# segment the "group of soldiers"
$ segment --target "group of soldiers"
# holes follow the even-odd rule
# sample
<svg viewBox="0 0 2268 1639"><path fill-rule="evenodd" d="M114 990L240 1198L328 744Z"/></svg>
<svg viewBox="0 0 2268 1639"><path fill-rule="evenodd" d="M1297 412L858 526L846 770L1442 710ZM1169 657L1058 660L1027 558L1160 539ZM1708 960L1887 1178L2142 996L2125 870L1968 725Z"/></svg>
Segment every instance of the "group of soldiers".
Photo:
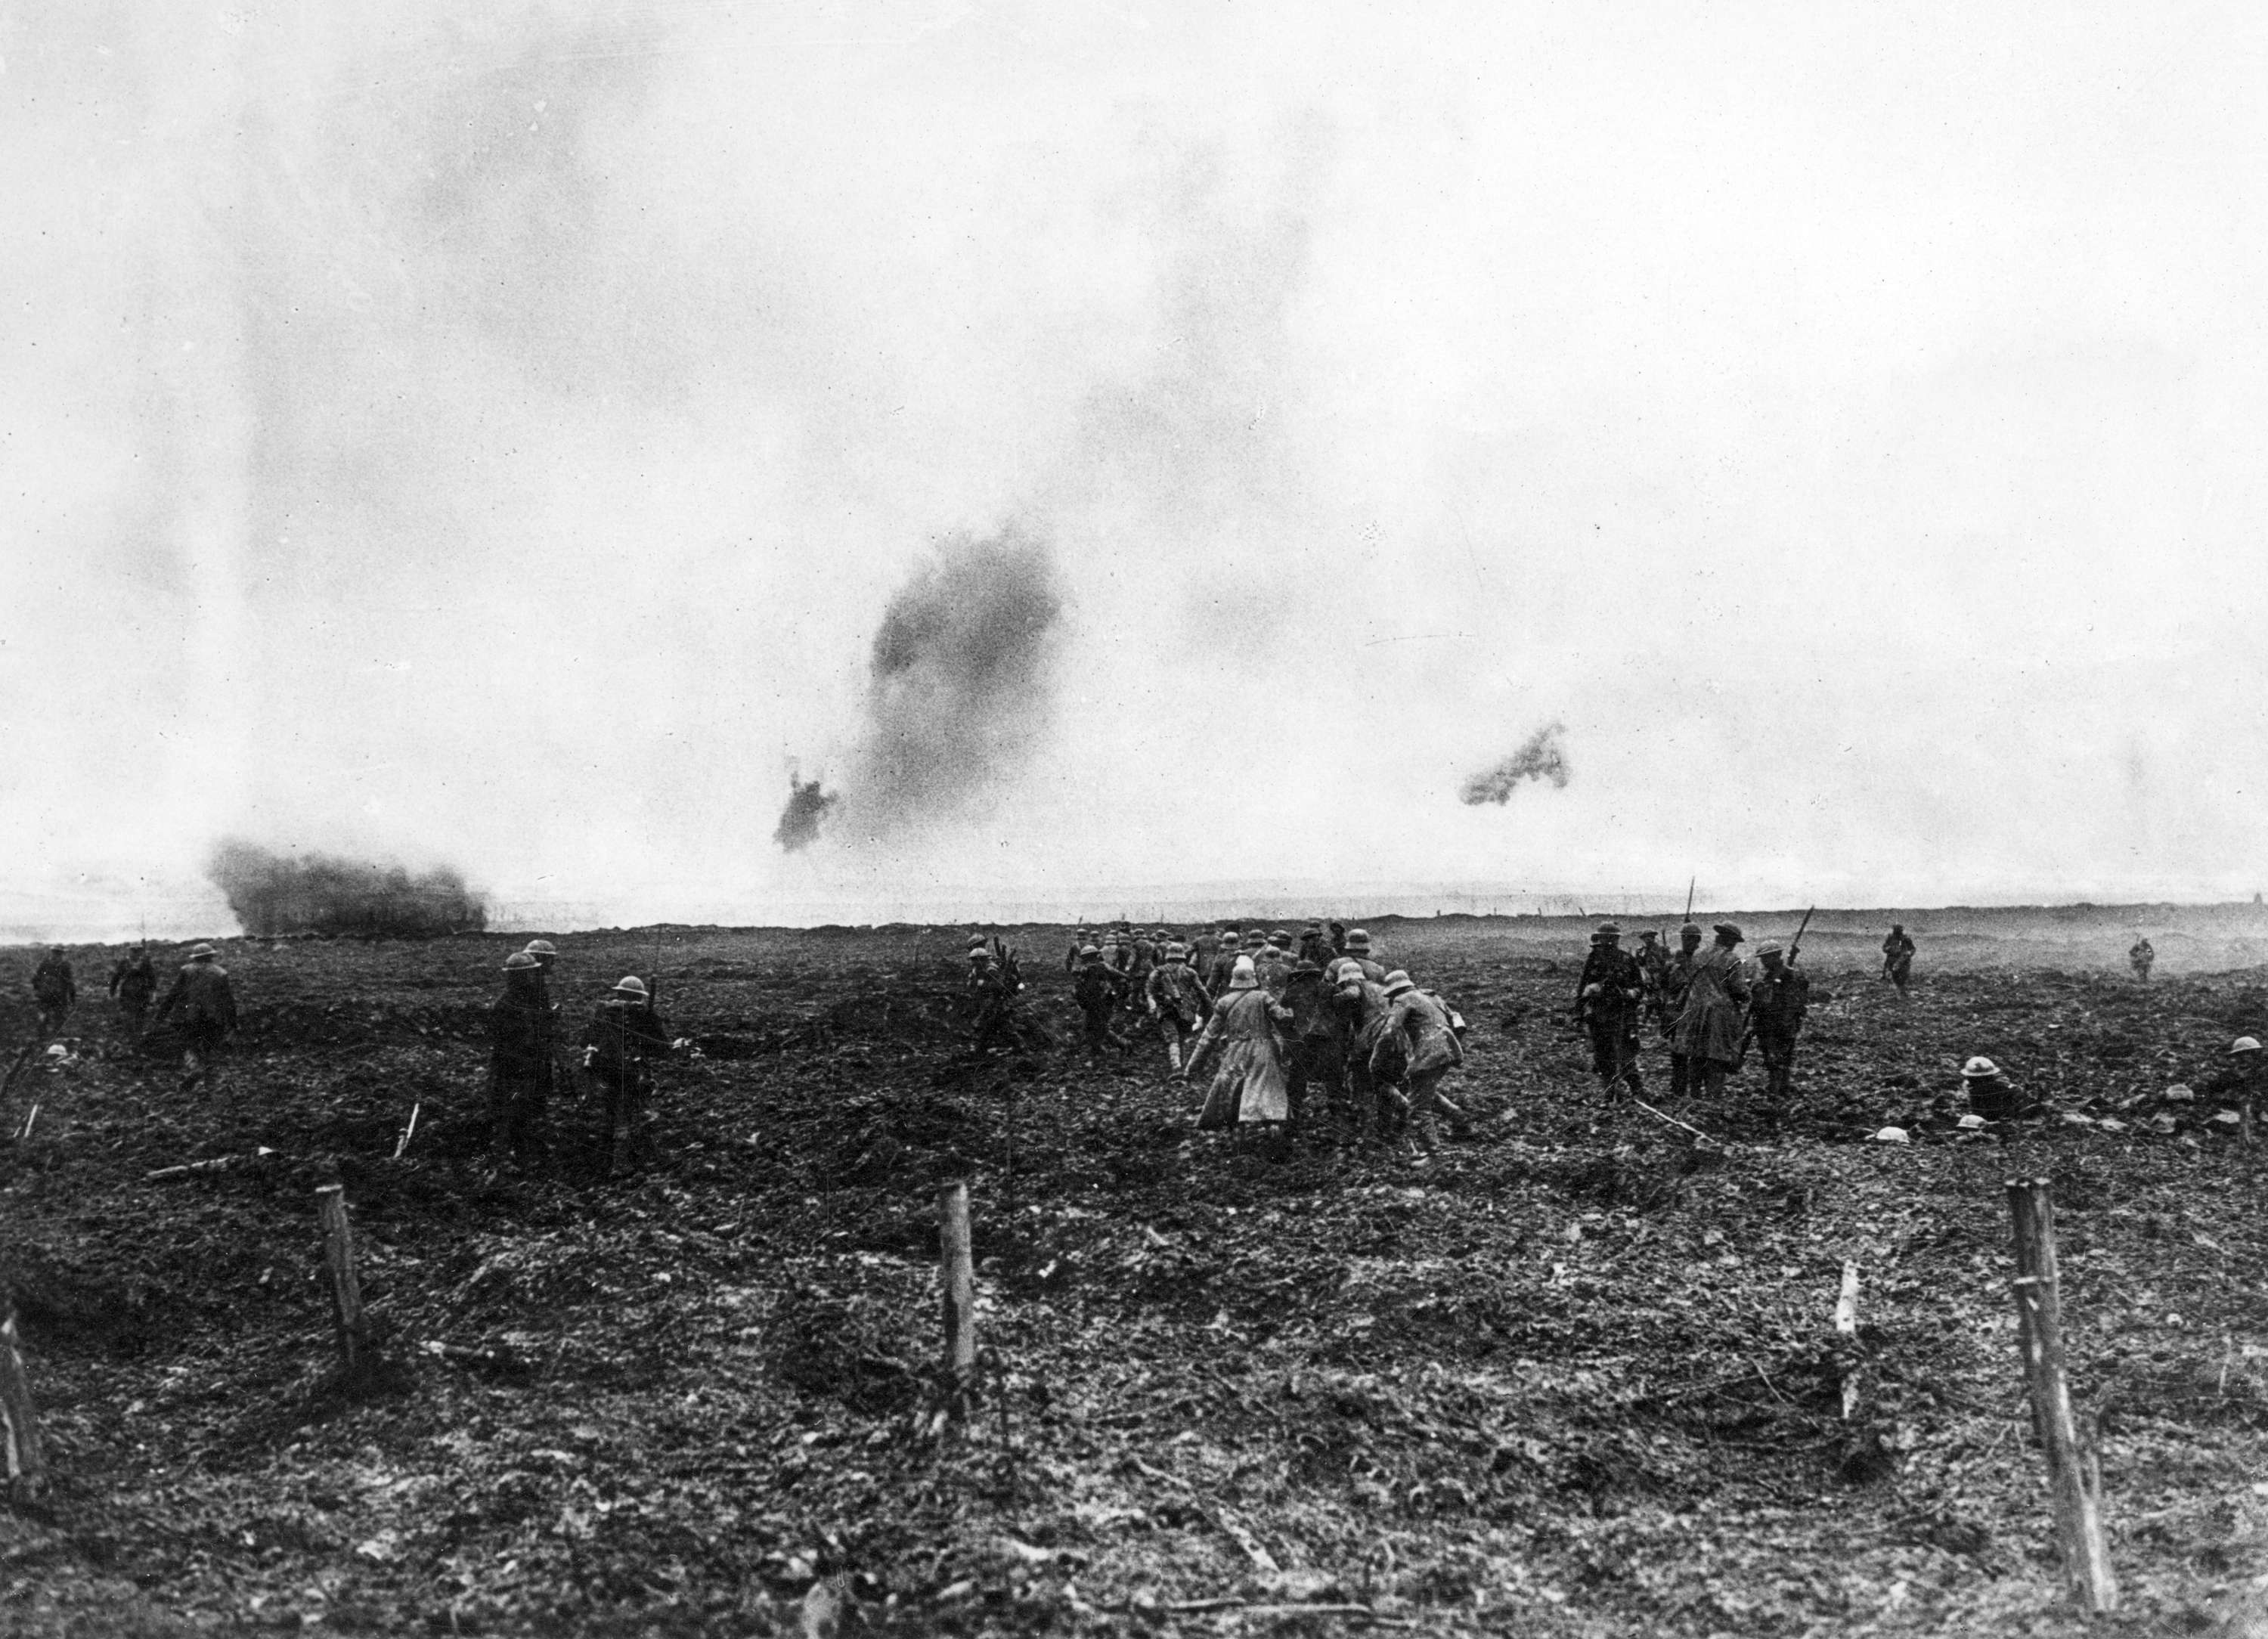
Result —
<svg viewBox="0 0 2268 1639"><path fill-rule="evenodd" d="M1700 926L1689 922L1680 929L1677 952L1666 951L1657 930L1643 930L1636 953L1621 948L1621 926L1610 920L1595 930L1578 981L1574 1009L1589 1038L1594 1069L1607 1097L1646 1091L1638 1062L1641 1031L1650 1025L1669 1047L1672 1096L1721 1096L1727 1076L1741 1068L1751 1043L1763 1053L1769 1095L1782 1099L1792 1092L1794 1052L1810 1002L1809 980L1795 965L1800 944L1764 942L1756 951L1759 970L1752 979L1745 973L1737 952L1746 936L1729 921L1716 923L1707 949Z"/></svg>
<svg viewBox="0 0 2268 1639"><path fill-rule="evenodd" d="M541 1162L549 1156L549 1105L567 1074L558 1009L549 987L558 952L550 941L538 937L504 963L504 990L491 1007L488 1099L492 1158ZM221 1052L239 1023L233 984L213 944L200 942L190 948L161 999L156 965L145 943L119 959L109 974L108 993L138 1040L158 1027L171 1027L181 1048L181 1091L219 1089ZM581 1039L581 1066L603 1095L610 1176L627 1170L651 1151L650 1110L653 1064L673 1048L646 981L632 974L621 980L598 1002ZM31 988L42 1036L60 1035L78 997L75 974L63 949L54 946L33 969Z"/></svg>
<svg viewBox="0 0 2268 1639"><path fill-rule="evenodd" d="M571 1084L559 1020L560 1003L552 999L550 987L559 952L550 940L537 937L503 963L504 989L490 1009L491 1046L488 1087L491 1161L546 1166L549 1159L550 1107L555 1094ZM581 1039L581 1067L600 1091L607 1132L608 1177L617 1177L652 1157L653 1067L674 1049L650 982L633 974L619 979L596 1003Z"/></svg>
<svg viewBox="0 0 2268 1639"><path fill-rule="evenodd" d="M1296 1131L1310 1122L1310 1095L1321 1095L1329 1118L1359 1136L1409 1135L1430 1147L1435 1115L1462 1130L1466 1117L1441 1090L1448 1073L1462 1062L1462 1020L1444 999L1382 962L1367 931L1317 919L1300 935L1224 922L1183 939L1167 928L1079 928L1064 958L1088 1055L1132 1054L1135 1038L1118 1028L1121 1014L1157 1033L1171 1080L1210 1079L1198 1125L1206 1129L1280 1120ZM968 989L977 1005L976 1044L980 1052L997 1038L1014 990L1001 971L1002 948L977 935L968 947Z"/></svg>

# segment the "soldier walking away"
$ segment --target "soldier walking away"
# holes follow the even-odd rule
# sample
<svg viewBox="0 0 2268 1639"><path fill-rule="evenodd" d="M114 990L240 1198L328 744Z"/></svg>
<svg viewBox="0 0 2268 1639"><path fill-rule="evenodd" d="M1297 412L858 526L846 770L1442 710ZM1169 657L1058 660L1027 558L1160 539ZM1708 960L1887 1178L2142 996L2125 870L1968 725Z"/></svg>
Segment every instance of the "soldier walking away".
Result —
<svg viewBox="0 0 2268 1639"><path fill-rule="evenodd" d="M1186 947L1177 942L1166 945L1163 961L1150 974L1144 994L1149 1015L1155 1020L1166 1048L1170 1075L1177 1078L1183 1075L1183 1042L1200 1030L1211 1011L1211 999L1204 984L1188 965Z"/></svg>
<svg viewBox="0 0 2268 1639"><path fill-rule="evenodd" d="M1157 965L1159 947L1145 928L1132 929L1128 974L1130 981L1137 991L1140 990Z"/></svg>
<svg viewBox="0 0 2268 1639"><path fill-rule="evenodd" d="M634 974L621 979L596 1006L584 1038L584 1064L601 1090L607 1123L608 1176L611 1179L626 1173L640 1156L652 1159L651 1107L653 1062L669 1053L669 1040L651 1000L647 983Z"/></svg>
<svg viewBox="0 0 2268 1639"><path fill-rule="evenodd" d="M1698 925L1689 922L1680 929L1680 951L1665 960L1662 981L1662 1034L1669 1047L1671 1065L1671 1091L1673 1098L1685 1098L1694 1091L1692 1062L1679 1045L1677 1025L1699 956L1704 934Z"/></svg>
<svg viewBox="0 0 2268 1639"><path fill-rule="evenodd" d="M2130 963L2139 981L2146 986L2149 981L2150 972L2154 961L2154 950L2146 937L2141 937L2129 950Z"/></svg>
<svg viewBox="0 0 2268 1639"><path fill-rule="evenodd" d="M114 967L108 980L108 990L129 1026L139 1033L158 986L156 972L145 944L137 944L131 955L122 959Z"/></svg>
<svg viewBox="0 0 2268 1639"><path fill-rule="evenodd" d="M1081 952L1081 966L1074 982L1074 999L1082 1013L1085 1040L1090 1058L1098 1057L1109 1047L1117 1047L1123 1055L1131 1055L1131 1039L1120 1035L1111 1026L1111 1014L1125 992L1125 976L1104 959L1101 950L1091 945Z"/></svg>
<svg viewBox="0 0 2268 1639"><path fill-rule="evenodd" d="M202 1081L208 1093L218 1091L220 1077L217 1059L224 1042L238 1025L237 1008L227 971L217 964L216 949L209 942L194 945L155 1012L157 1025L177 1022L183 1045L181 1091L186 1094Z"/></svg>
<svg viewBox="0 0 2268 1639"><path fill-rule="evenodd" d="M1291 937L1287 930L1278 929L1270 933L1267 943L1253 956L1256 976L1262 988L1268 991L1272 998L1280 1001L1285 983L1297 960L1291 949Z"/></svg>
<svg viewBox="0 0 2268 1639"><path fill-rule="evenodd" d="M1810 987L1808 976L1785 960L1780 944L1767 942L1756 952L1762 969L1750 989L1749 1025L1767 1070L1767 1094L1778 1108L1793 1098L1792 1070L1797 1040L1808 1010Z"/></svg>
<svg viewBox="0 0 2268 1639"><path fill-rule="evenodd" d="M1688 1091L1720 1098L1727 1074L1738 1068L1742 1054L1743 1018L1749 993L1735 949L1744 939L1736 923L1714 923L1714 944L1693 961L1676 1025L1676 1047L1688 1061Z"/></svg>
<svg viewBox="0 0 2268 1639"><path fill-rule="evenodd" d="M1210 994L1216 998L1226 994L1233 979L1234 966L1239 955L1237 935L1233 926L1225 926L1211 964L1199 974Z"/></svg>
<svg viewBox="0 0 2268 1639"><path fill-rule="evenodd" d="M1429 1151L1436 1146L1432 1117L1435 1111L1448 1119L1457 1137L1469 1136L1469 1124L1464 1112L1440 1091L1442 1080L1463 1062L1463 1051L1445 1010L1431 995L1418 989L1405 971L1390 972L1383 988L1388 1008L1384 1028L1373 1051L1371 1068L1374 1081L1398 1083L1403 1089L1412 1136Z"/></svg>
<svg viewBox="0 0 2268 1639"><path fill-rule="evenodd" d="M1287 1098L1292 1130L1304 1130L1308 1089L1320 1085L1329 1097L1335 1109L1344 1105L1347 1023L1336 1002L1336 989L1320 964L1303 957L1288 974L1280 1003L1292 1016L1285 1032Z"/></svg>
<svg viewBox="0 0 2268 1639"><path fill-rule="evenodd" d="M1212 959L1219 947L1219 939L1210 927L1201 925L1189 946L1188 958L1192 972L1203 981L1210 972Z"/></svg>
<svg viewBox="0 0 2268 1639"><path fill-rule="evenodd" d="M1201 1074L1205 1062L1217 1053L1219 1058L1197 1123L1200 1130L1214 1130L1241 1124L1284 1121L1289 1115L1288 1089L1278 1045L1278 1025L1290 1023L1290 1011L1278 1005L1259 985L1252 961L1245 957L1233 969L1229 991L1219 1000L1189 1057L1189 1071L1193 1077Z"/></svg>
<svg viewBox="0 0 2268 1639"><path fill-rule="evenodd" d="M1594 932L1589 953L1579 980L1576 1009L1591 1041L1594 1072L1599 1077L1602 1092L1611 1099L1618 1086L1626 1085L1633 1095L1642 1096L1645 1090L1638 1064L1639 1025L1646 979L1637 958L1619 948L1619 924L1608 921Z"/></svg>
<svg viewBox="0 0 2268 1639"><path fill-rule="evenodd" d="M1343 959L1353 960L1360 969L1364 979L1370 982L1382 985L1388 971L1373 957L1371 938L1366 930L1356 929L1346 935L1346 947Z"/></svg>
<svg viewBox="0 0 2268 1639"><path fill-rule="evenodd" d="M504 963L504 989L490 1009L491 1054L489 1088L490 1155L497 1165L520 1154L543 1159L549 1106L555 1084L556 1050L555 1018L538 959L526 951L512 953Z"/></svg>
<svg viewBox="0 0 2268 1639"><path fill-rule="evenodd" d="M1391 1082L1381 1083L1373 1071L1373 1056L1387 1028L1391 1008L1383 983L1370 980L1351 953L1338 961L1335 1004L1342 1020L1344 1072L1358 1136L1373 1133L1383 1138L1398 1130L1408 1102Z"/></svg>
<svg viewBox="0 0 2268 1639"><path fill-rule="evenodd" d="M1912 938L1904 932L1902 924L1894 924L1881 948L1884 957L1883 972L1902 996L1906 991L1917 947Z"/></svg>
<svg viewBox="0 0 2268 1639"><path fill-rule="evenodd" d="M539 937L531 940L524 949L534 959L548 987L549 978L556 962L558 954L556 945L549 939Z"/></svg>
<svg viewBox="0 0 2268 1639"><path fill-rule="evenodd" d="M39 1029L44 1037L61 1033L76 998L75 975L62 947L51 947L34 970L31 981L32 993L37 1007Z"/></svg>

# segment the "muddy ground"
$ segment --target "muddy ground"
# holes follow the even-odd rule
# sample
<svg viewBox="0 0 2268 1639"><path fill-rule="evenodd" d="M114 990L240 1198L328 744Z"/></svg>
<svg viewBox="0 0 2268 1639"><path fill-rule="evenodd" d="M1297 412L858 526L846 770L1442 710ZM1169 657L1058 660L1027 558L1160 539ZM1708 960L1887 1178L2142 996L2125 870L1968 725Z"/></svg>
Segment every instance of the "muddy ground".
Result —
<svg viewBox="0 0 2268 1639"><path fill-rule="evenodd" d="M186 1096L95 1000L9 1090L0 1165L0 1250L55 1472L46 1499L0 1515L0 1631L107 1635L314 1626L367 1632L618 1634L795 1632L834 1593L843 1632L1796 1634L2076 1633L2052 1561L2041 1459L2021 1406L2002 1180L2020 1171L2054 1179L2076 1389L2095 1418L2126 1612L2098 1632L2240 1632L2268 1576L2268 1335L2259 1161L2212 1120L2229 1038L2268 1028L2268 974L1995 970L1981 949L1894 997L1856 937L1806 952L1820 990L1794 1107L1773 1133L1752 1071L1723 1107L1676 1107L1715 1147L1631 1106L1602 1107L1565 1011L1580 945L1480 922L1388 929L1392 957L1456 1000L1474 1024L1459 1096L1478 1131L1437 1153L1191 1131L1196 1095L1165 1080L1159 1051L1091 1064L1074 1055L1060 936L1034 935L1025 1050L974 1064L957 1033L955 934L670 932L659 944L664 1014L698 1048L663 1072L659 1165L627 1184L600 1181L592 1105L563 1107L556 1175L493 1174L484 1161L482 1011L512 939L225 945L247 1017L222 1097ZM956 1177L973 1187L984 1372L976 1420L938 1436L935 1186ZM335 1382L313 1195L344 1180L387 1370L358 1393ZM2097 1121L1956 1137L1931 1115L1973 1052ZM621 972L655 966L648 934L563 937L563 991L576 1016ZM1830 1321L1845 1258L1864 1270L1859 1345L1838 1349ZM264 1160L155 1182L151 1170L259 1147ZM1860 1370L1862 1417L1843 1422L1838 1385ZM1905 1146L1866 1141L1890 1121L1915 1128Z"/></svg>

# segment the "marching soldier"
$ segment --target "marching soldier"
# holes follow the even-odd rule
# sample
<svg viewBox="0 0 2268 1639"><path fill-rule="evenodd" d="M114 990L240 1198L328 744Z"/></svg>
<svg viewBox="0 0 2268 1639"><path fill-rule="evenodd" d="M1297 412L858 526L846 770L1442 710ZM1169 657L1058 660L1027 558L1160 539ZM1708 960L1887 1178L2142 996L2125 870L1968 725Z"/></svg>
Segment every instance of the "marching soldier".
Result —
<svg viewBox="0 0 2268 1639"><path fill-rule="evenodd" d="M1757 956L1762 970L1749 989L1749 1024L1767 1069L1767 1096L1783 1103L1793 1096L1792 1070L1796 1044L1808 1006L1809 985L1808 976L1785 961L1781 945L1769 942L1758 948Z"/></svg>
<svg viewBox="0 0 2268 1639"><path fill-rule="evenodd" d="M2142 937L2130 948L2129 956L2130 963L2139 981L2145 985L2148 983L2151 968L2154 961L2154 950L2146 937Z"/></svg>
<svg viewBox="0 0 2268 1639"><path fill-rule="evenodd" d="M1599 1076L1603 1093L1611 1098L1618 1085L1626 1085L1633 1095L1643 1095L1644 1086L1638 1065L1638 1027L1645 989L1644 974L1637 959L1619 948L1619 924L1608 921L1593 933L1591 949L1579 981L1577 1010L1591 1041L1594 1072Z"/></svg>
<svg viewBox="0 0 2268 1639"><path fill-rule="evenodd" d="M1101 950L1091 945L1081 952L1081 966L1074 982L1074 998L1083 1016L1085 1039L1090 1057L1099 1057L1108 1047L1116 1046L1125 1055L1132 1053L1131 1040L1111 1029L1111 1014L1125 992L1125 976L1105 960Z"/></svg>
<svg viewBox="0 0 2268 1639"><path fill-rule="evenodd" d="M621 979L597 1005L584 1038L584 1068L599 1083L603 1097L608 1128L608 1178L625 1173L640 1153L652 1158L651 1105L653 1062L669 1053L669 1039L652 1003L647 984L635 974Z"/></svg>
<svg viewBox="0 0 2268 1639"><path fill-rule="evenodd" d="M184 1045L180 1090L185 1095L202 1081L209 1093L217 1091L219 1080L217 1060L221 1047L239 1022L236 1004L227 971L217 964L216 950L209 942L195 944L157 1009L155 1019L160 1025L177 1019Z"/></svg>
<svg viewBox="0 0 2268 1639"><path fill-rule="evenodd" d="M1156 1022L1166 1047L1170 1074L1176 1078L1183 1075L1182 1042L1201 1030L1211 1010L1211 999L1202 981L1188 965L1186 946L1177 943L1166 945L1163 962L1152 971L1145 986L1145 997L1148 1012Z"/></svg>
<svg viewBox="0 0 2268 1639"><path fill-rule="evenodd" d="M1388 971L1373 958L1371 937L1364 929L1355 929L1347 934L1345 950L1342 959L1354 961L1360 969L1364 979L1368 982L1382 985Z"/></svg>

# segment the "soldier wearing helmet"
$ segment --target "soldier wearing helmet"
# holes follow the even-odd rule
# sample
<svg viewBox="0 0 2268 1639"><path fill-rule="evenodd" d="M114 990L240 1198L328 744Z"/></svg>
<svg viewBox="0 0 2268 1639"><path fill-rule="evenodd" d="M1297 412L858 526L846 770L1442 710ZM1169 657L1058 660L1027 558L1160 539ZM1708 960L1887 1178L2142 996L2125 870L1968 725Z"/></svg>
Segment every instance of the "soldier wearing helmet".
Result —
<svg viewBox="0 0 2268 1639"><path fill-rule="evenodd" d="M1126 993L1126 976L1107 961L1101 948L1090 945L1081 952L1081 966L1074 983L1074 999L1083 1016L1085 1040L1091 1058L1100 1056L1108 1047L1116 1046L1125 1056L1132 1053L1132 1040L1112 1029L1112 1014Z"/></svg>
<svg viewBox="0 0 2268 1639"><path fill-rule="evenodd" d="M1740 1062L1749 989L1736 950L1744 937L1736 923L1715 923L1713 946L1693 961L1676 1026L1675 1048L1689 1060L1688 1091L1720 1096L1727 1077Z"/></svg>
<svg viewBox="0 0 2268 1639"><path fill-rule="evenodd" d="M647 984L635 974L622 978L596 1006L584 1037L584 1064L602 1092L608 1131L608 1177L627 1172L640 1156L652 1157L651 1103L653 1063L670 1052L669 1038L652 1003Z"/></svg>
<svg viewBox="0 0 2268 1639"><path fill-rule="evenodd" d="M1808 977L1790 963L1780 944L1769 941L1759 946L1756 954L1761 969L1751 987L1749 1005L1749 1027L1767 1068L1767 1096L1780 1105L1793 1096L1793 1065L1797 1040L1808 1011L1810 990Z"/></svg>
<svg viewBox="0 0 2268 1639"><path fill-rule="evenodd" d="M183 1045L181 1091L187 1093L202 1081L209 1093L218 1090L218 1054L227 1036L237 1027L237 1009L227 972L217 962L216 947L202 942L194 945L155 1012L155 1022L161 1025L176 1020Z"/></svg>
<svg viewBox="0 0 2268 1639"><path fill-rule="evenodd" d="M1604 1093L1611 1099L1618 1087L1626 1086L1632 1095L1643 1095L1644 1086L1638 1063L1639 1022L1646 978L1635 957L1619 948L1620 925L1611 921L1601 924L1593 933L1591 949L1579 979L1576 1010L1590 1040L1594 1069Z"/></svg>
<svg viewBox="0 0 2268 1639"><path fill-rule="evenodd" d="M1679 929L1680 950L1665 959L1661 979L1662 1033L1670 1051L1672 1097L1682 1098L1695 1091L1691 1062L1677 1046L1676 1020L1683 1010L1704 936L1698 925L1689 921Z"/></svg>
<svg viewBox="0 0 2268 1639"><path fill-rule="evenodd" d="M1917 946L1900 923L1893 925L1881 947L1884 957L1883 972L1902 996L1906 992Z"/></svg>
<svg viewBox="0 0 2268 1639"><path fill-rule="evenodd" d="M555 1087L556 1053L555 1011L544 986L540 958L526 950L511 954L503 966L504 989L490 1010L491 1055L489 1089L490 1155L497 1165L516 1157L543 1158L548 1107Z"/></svg>
<svg viewBox="0 0 2268 1639"><path fill-rule="evenodd" d="M1166 945L1162 961L1152 971L1145 982L1144 995L1148 1014L1156 1022L1166 1047L1170 1076L1178 1078L1183 1074L1183 1042L1199 1033L1211 1011L1212 999L1204 985L1187 962L1187 948L1177 942Z"/></svg>
<svg viewBox="0 0 2268 1639"><path fill-rule="evenodd" d="M157 991L157 976L146 944L137 944L131 954L117 962L109 977L108 988L129 1026L138 1032Z"/></svg>
<svg viewBox="0 0 2268 1639"><path fill-rule="evenodd" d="M1366 930L1358 928L1348 933L1344 959L1354 961L1366 981L1382 986L1388 971L1374 959L1371 937Z"/></svg>
<svg viewBox="0 0 2268 1639"><path fill-rule="evenodd" d="M2148 984L2151 969L2154 962L2154 949L2145 935L2139 937L2129 951L2130 964L2139 981L2145 985Z"/></svg>

